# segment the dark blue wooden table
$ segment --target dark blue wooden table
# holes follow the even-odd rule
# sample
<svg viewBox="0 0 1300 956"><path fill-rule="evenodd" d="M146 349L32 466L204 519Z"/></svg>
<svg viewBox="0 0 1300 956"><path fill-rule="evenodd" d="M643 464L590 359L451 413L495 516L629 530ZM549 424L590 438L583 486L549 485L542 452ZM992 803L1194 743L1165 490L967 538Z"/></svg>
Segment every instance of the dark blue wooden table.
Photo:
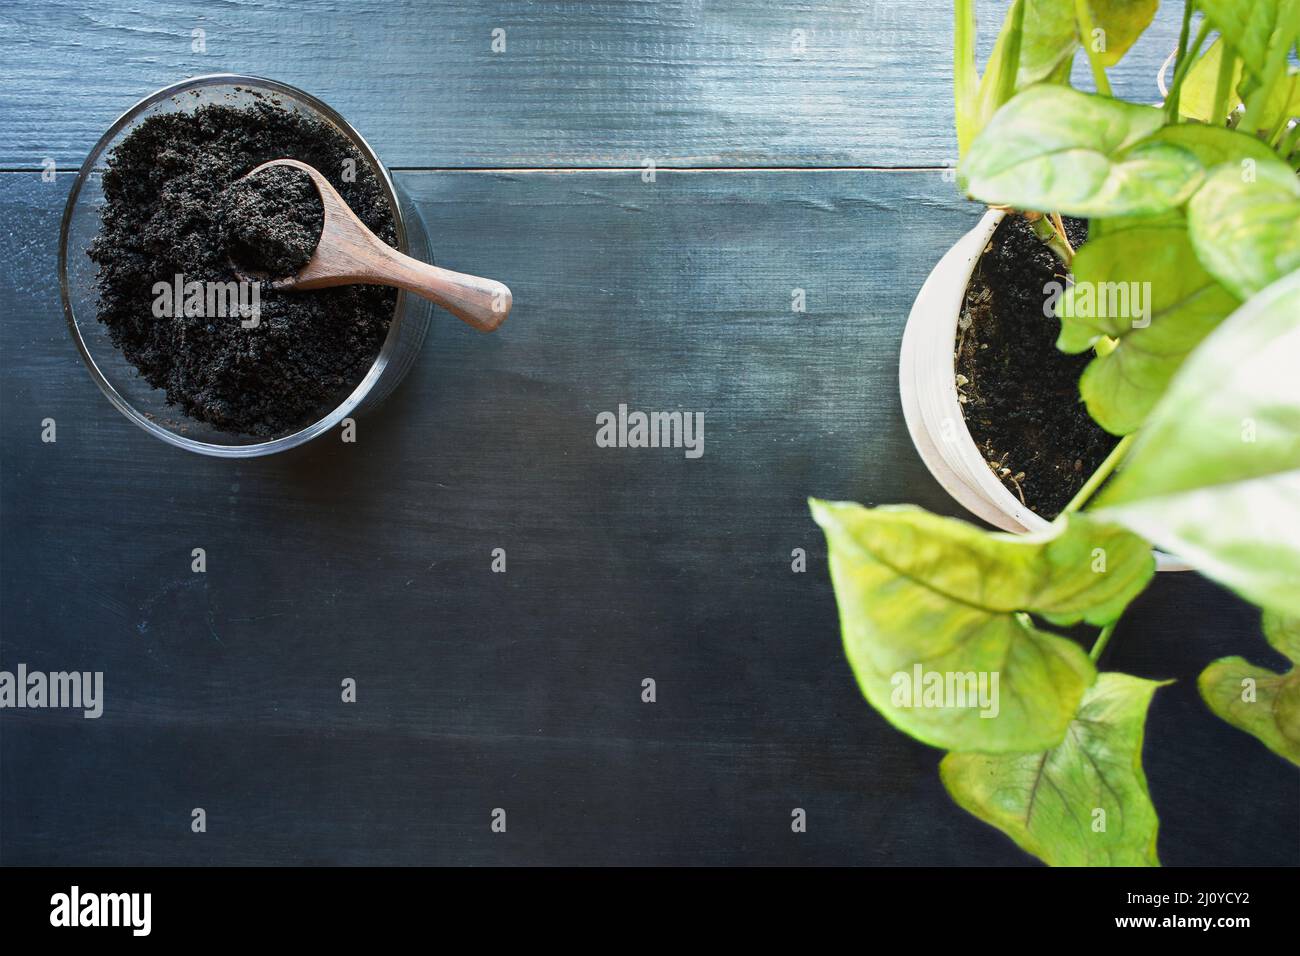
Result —
<svg viewBox="0 0 1300 956"><path fill-rule="evenodd" d="M861 700L842 656L823 543L804 506L806 495L920 505L957 514L911 449L897 398L896 355L908 305L933 262L979 214L942 175L952 161L949 7L941 3L545 2L98 3L23 0L0 10L0 668L104 671L103 718L50 710L0 713L0 863L471 863L727 863L1028 864L1029 857L950 803L936 777L940 753L897 734ZM142 95L186 76L225 71L270 75L317 94L355 123L419 204L441 264L508 280L516 297L512 319L492 338L439 321L409 379L348 445L328 437L291 456L230 464L166 448L119 416L92 384L64 326L56 278L58 224L72 174L108 123ZM1300 781L1293 769L1207 712L1193 678L1214 657L1237 652L1265 660L1255 612L1196 575L1164 575L1123 620L1109 666L1178 683L1157 695L1145 757L1167 864L1294 863L1300 846ZM705 455L597 448L595 414L619 407L704 411ZM1170 6L1119 71L1118 94L1155 100L1154 75L1178 29ZM808 550L808 573L791 572L792 549ZM807 833L790 832L794 807L807 810ZM190 571L194 547L206 549L207 573ZM57 420L57 443L40 441L44 418ZM507 832L491 832L493 809L507 810ZM343 679L356 680L357 702L340 701ZM507 551L507 573L490 570L495 548ZM791 312L794 288L805 289L807 312ZM656 680L657 702L642 702L644 678Z"/></svg>

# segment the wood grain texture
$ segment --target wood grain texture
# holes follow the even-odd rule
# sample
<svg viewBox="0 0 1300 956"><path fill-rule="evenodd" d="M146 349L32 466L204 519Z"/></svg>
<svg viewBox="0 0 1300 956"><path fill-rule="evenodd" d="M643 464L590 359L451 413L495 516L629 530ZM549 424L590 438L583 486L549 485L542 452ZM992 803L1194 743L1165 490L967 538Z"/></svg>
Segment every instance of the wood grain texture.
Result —
<svg viewBox="0 0 1300 956"><path fill-rule="evenodd" d="M129 423L95 389L67 335L57 298L55 234L69 179L0 175L0 254L9 265L0 293L0 664L105 671L105 716L94 722L61 711L8 711L0 739L0 857L6 863L732 863L1029 864L1007 839L956 809L937 782L938 752L897 734L861 700L841 651L823 544L804 506L805 495L952 508L915 456L900 416L895 367L905 313L930 264L977 215L936 172L661 172L653 185L631 172L401 174L422 209L441 265L504 278L516 293L512 320L485 337L442 315L408 379L384 407L360 421L354 446L327 437L291 457L228 463L169 449ZM1156 697L1145 752L1166 864L1294 863L1300 781L1288 766L1198 704L1193 679L1208 660L1233 652L1269 663L1253 611L1197 576L1163 576L1122 622L1108 665L1144 676L1180 679ZM705 453L597 448L595 414L619 406L705 413ZM508 834L489 833L491 808L508 809ZM190 548L207 548L208 573L190 573ZM189 810L208 811L209 833L190 834ZM358 680L358 703L339 703L340 680ZM790 833L791 808L808 810L808 833ZM658 703L640 702L641 678L658 680ZM57 419L58 443L41 444L42 418ZM808 573L790 572L794 547L808 549ZM508 573L490 573L494 547L507 549ZM791 312L791 288L806 289L808 313Z"/></svg>
<svg viewBox="0 0 1300 956"><path fill-rule="evenodd" d="M925 0L808 0L797 5L741 0L599 0L595 2L428 0L242 0L142 3L71 0L9 0L0 11L0 167L29 169L50 157L63 167L79 165L107 126L139 98L188 76L227 71L271 76L318 95L352 121L390 167L638 166L648 157L660 165L933 167L955 162L951 80L951 4ZM1180 7L1170 3L1113 76L1116 94L1145 102L1159 99L1154 74L1176 41ZM999 0L978 3L984 52L988 51L1006 5ZM505 52L491 52L494 29L505 30ZM1091 88L1082 56L1075 82ZM203 30L204 52L194 52L193 30ZM795 30L803 31L804 50L794 51Z"/></svg>

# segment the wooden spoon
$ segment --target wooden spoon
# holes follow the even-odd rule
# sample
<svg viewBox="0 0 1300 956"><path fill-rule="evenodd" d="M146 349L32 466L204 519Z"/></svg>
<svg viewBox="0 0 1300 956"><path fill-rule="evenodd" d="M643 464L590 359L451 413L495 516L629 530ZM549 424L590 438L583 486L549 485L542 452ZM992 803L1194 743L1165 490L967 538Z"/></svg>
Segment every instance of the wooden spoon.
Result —
<svg viewBox="0 0 1300 956"><path fill-rule="evenodd" d="M500 282L443 269L407 256L387 245L363 224L325 177L312 166L292 159L278 159L261 164L242 178L248 178L271 166L290 166L309 174L316 187L323 206L323 224L320 238L308 262L295 274L269 283L276 290L308 290L351 284L378 284L398 287L432 301L479 331L492 332L507 318L513 302L509 288Z"/></svg>

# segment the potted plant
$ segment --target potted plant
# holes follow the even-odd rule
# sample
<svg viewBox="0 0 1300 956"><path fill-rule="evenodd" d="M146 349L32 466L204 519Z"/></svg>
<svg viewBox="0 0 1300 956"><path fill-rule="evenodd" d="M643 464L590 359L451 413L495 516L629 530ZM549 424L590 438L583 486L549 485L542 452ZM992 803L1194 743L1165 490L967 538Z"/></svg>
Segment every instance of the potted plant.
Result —
<svg viewBox="0 0 1300 956"><path fill-rule="evenodd" d="M1051 865L1156 864L1157 818L1141 766L1145 711L1161 683L1097 669L1118 619L1153 577L1160 548L1263 608L1263 634L1278 651L1300 665L1300 281L1299 80L1291 65L1300 32L1300 3L1290 0L1199 0L1185 4L1173 76L1161 107L1113 99L1105 74L1150 22L1156 1L1014 0L982 78L974 73L972 4L956 0L955 69L960 188L992 210L935 268L909 318L900 365L905 408L919 452L956 499L1009 535L909 507L811 501L812 515L825 532L847 656L866 699L904 733L948 751L939 772L954 801ZM1031 376L1027 403L1085 412L1103 441L1093 466L1077 470L1057 515L1020 493L1029 477L973 438L962 353L992 315L985 264L1025 302L1031 299L1009 253L1017 248L1048 275L1016 335L1048 335L1075 373L1067 398L1050 391L1053 380ZM1300 670L1272 673L1235 656L1208 664L1198 683L1213 712L1300 765ZM1016 368L1022 343L1004 331L981 342L980 374ZM1088 57L1095 93L1069 87L1070 69L1080 46ZM1040 247L994 241L1011 221ZM1073 624L1097 628L1088 651L1062 629ZM1037 409L989 403L1009 417L1032 420ZM982 381L984 394L1006 383Z"/></svg>

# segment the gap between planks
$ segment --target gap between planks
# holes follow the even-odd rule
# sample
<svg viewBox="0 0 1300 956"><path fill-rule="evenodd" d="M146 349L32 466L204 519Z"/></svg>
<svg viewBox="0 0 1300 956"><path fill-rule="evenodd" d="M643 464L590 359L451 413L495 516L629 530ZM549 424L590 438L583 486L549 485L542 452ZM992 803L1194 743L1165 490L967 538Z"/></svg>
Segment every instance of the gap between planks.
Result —
<svg viewBox="0 0 1300 956"><path fill-rule="evenodd" d="M656 164L655 171L682 172L736 173L751 172L942 172L952 170L952 166L681 166ZM628 166L388 166L389 171L394 173L429 172L481 173L547 173L642 172L645 166ZM38 166L26 167L0 167L0 174L23 174L40 173L44 170ZM56 171L59 176L73 175L81 168L70 166L65 170Z"/></svg>

